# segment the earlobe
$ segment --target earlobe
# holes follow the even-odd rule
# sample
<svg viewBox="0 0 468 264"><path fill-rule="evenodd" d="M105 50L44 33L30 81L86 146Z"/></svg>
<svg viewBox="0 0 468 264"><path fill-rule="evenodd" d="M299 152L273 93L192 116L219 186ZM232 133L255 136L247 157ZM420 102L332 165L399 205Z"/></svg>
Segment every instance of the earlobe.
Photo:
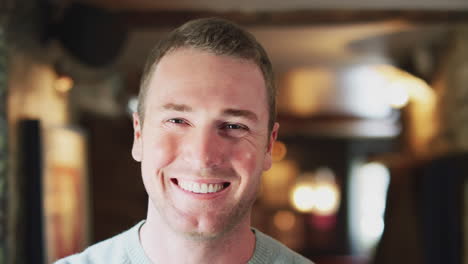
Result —
<svg viewBox="0 0 468 264"><path fill-rule="evenodd" d="M141 129L141 125L138 113L133 113L133 121L134 135L134 139L132 149L132 156L136 161L141 162L142 158L142 146Z"/></svg>
<svg viewBox="0 0 468 264"><path fill-rule="evenodd" d="M272 151L275 140L276 141L278 134L279 127L279 123L275 122L277 123L275 123L270 135L268 144L267 149L264 160L263 169L265 171L270 169L272 165Z"/></svg>

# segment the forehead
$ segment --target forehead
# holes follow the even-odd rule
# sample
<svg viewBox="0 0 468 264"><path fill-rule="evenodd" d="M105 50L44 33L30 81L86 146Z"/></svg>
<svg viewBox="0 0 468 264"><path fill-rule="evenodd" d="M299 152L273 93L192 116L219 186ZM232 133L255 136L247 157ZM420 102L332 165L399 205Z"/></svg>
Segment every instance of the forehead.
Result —
<svg viewBox="0 0 468 264"><path fill-rule="evenodd" d="M203 98L229 104L260 109L252 109L257 111L266 110L267 106L265 82L261 70L256 64L251 61L230 56L222 55L216 55L209 52L191 48L186 48L173 51L165 55L156 66L148 83L147 104L166 103L165 100L175 100L174 96L178 96L177 100L188 102Z"/></svg>
<svg viewBox="0 0 468 264"><path fill-rule="evenodd" d="M153 76L160 76L169 75L177 71L177 74L183 74L179 77L186 78L195 78L197 73L201 74L203 70L208 70L211 72L205 72L211 75L221 75L228 78L241 77L261 77L263 86L264 84L263 75L261 70L257 64L252 60L229 55L219 55L212 52L190 47L183 47L170 51L161 58L153 71Z"/></svg>

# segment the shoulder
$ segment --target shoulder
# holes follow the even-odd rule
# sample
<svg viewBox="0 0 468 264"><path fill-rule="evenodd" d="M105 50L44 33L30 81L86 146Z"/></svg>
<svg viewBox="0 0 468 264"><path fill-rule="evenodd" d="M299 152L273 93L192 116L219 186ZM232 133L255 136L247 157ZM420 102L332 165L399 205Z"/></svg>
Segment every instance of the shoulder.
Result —
<svg viewBox="0 0 468 264"><path fill-rule="evenodd" d="M128 254L129 248L135 236L138 238L138 231L144 220L130 229L113 237L93 245L82 252L57 261L55 264L93 264L110 263L127 264L131 263Z"/></svg>
<svg viewBox="0 0 468 264"><path fill-rule="evenodd" d="M81 253L75 254L60 260L54 264L96 264L109 262L114 263L126 263L125 258L124 242L125 232L111 238L98 243L89 247Z"/></svg>
<svg viewBox="0 0 468 264"><path fill-rule="evenodd" d="M249 262L249 264L262 263L271 263L280 264L285 263L308 264L313 264L313 262L299 254L293 251L278 241L267 235L259 231L260 230L253 229L255 233L256 239L256 246L253 258Z"/></svg>

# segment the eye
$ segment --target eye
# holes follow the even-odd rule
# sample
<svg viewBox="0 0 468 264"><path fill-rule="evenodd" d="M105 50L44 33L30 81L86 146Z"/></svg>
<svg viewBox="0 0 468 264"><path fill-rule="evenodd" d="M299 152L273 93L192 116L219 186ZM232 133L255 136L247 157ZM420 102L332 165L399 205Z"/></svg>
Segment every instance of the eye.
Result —
<svg viewBox="0 0 468 264"><path fill-rule="evenodd" d="M223 135L230 137L239 138L244 136L248 133L249 129L247 126L241 124L231 123L225 123L221 125L221 131Z"/></svg>
<svg viewBox="0 0 468 264"><path fill-rule="evenodd" d="M236 124L226 124L225 127L227 129L244 129L244 127L240 125Z"/></svg>
<svg viewBox="0 0 468 264"><path fill-rule="evenodd" d="M183 119L177 118L174 118L167 120L168 122L176 124L182 124L186 123Z"/></svg>
<svg viewBox="0 0 468 264"><path fill-rule="evenodd" d="M170 118L172 119L168 119L164 122L168 123L168 125L175 126L180 126L189 125L189 124L185 119L179 118Z"/></svg>

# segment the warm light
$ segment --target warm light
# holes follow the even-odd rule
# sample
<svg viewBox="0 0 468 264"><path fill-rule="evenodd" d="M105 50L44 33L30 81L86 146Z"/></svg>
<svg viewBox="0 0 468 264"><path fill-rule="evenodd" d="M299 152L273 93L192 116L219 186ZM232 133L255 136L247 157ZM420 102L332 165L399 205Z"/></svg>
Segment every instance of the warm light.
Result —
<svg viewBox="0 0 468 264"><path fill-rule="evenodd" d="M440 127L439 118L437 113L438 109L438 103L437 96L434 90L423 81L419 82L415 81L410 91L410 95L412 99L412 103L408 111L407 129L408 133L408 141L410 149L416 154L432 153L434 150L431 146L433 147L434 139L439 132Z"/></svg>
<svg viewBox="0 0 468 264"><path fill-rule="evenodd" d="M424 81L420 79L413 79L410 87L409 94L412 99L420 102L423 103L433 104L433 100L434 102L436 98L436 95L433 89Z"/></svg>
<svg viewBox="0 0 468 264"><path fill-rule="evenodd" d="M58 92L65 93L69 91L73 86L74 84L73 79L68 76L61 76L57 78L54 83L54 87Z"/></svg>
<svg viewBox="0 0 468 264"><path fill-rule="evenodd" d="M284 111L300 116L308 116L312 114L316 114L323 110L323 106L333 98L333 88L336 80L335 73L326 68L318 67L312 67L310 68L299 68L292 70L286 74L285 83L286 88L283 95L279 100L279 108L284 107Z"/></svg>
<svg viewBox="0 0 468 264"><path fill-rule="evenodd" d="M273 145L272 154L272 160L275 162L281 161L285 156L287 152L287 150L286 146L283 142L279 141L275 141Z"/></svg>
<svg viewBox="0 0 468 264"><path fill-rule="evenodd" d="M281 160L273 163L271 169L263 173L261 191L261 198L264 203L269 206L274 207L283 206L287 206L289 202L289 191L293 184L298 173L298 165L294 161L288 160Z"/></svg>
<svg viewBox="0 0 468 264"><path fill-rule="evenodd" d="M321 168L313 173L307 173L299 178L300 179L292 190L291 195L291 201L294 208L301 212L306 212L313 213L317 215L326 216L334 214L338 210L340 202L340 194L339 187L335 181L335 177L332 171L327 168Z"/></svg>
<svg viewBox="0 0 468 264"><path fill-rule="evenodd" d="M335 213L337 209L339 202L339 193L336 185L330 184L325 183L316 187L315 193L316 201L316 213L322 215L329 215Z"/></svg>
<svg viewBox="0 0 468 264"><path fill-rule="evenodd" d="M408 89L404 81L395 81L391 83L390 83L388 87L388 102L390 106L397 109L402 108L408 104L409 98Z"/></svg>
<svg viewBox="0 0 468 264"><path fill-rule="evenodd" d="M48 245L53 245L47 250L48 259L47 264L61 256L82 250L86 245L87 237L87 233L83 231L87 225L88 213L86 206L87 202L87 185L88 181L86 175L86 140L81 131L66 127L46 127L44 133L44 144L45 148L44 163L45 167L43 180L44 188L44 209L45 231L45 238Z"/></svg>
<svg viewBox="0 0 468 264"><path fill-rule="evenodd" d="M292 197L293 205L298 211L303 212L312 212L316 204L315 191L313 187L311 186L304 185L300 185L295 187L292 193Z"/></svg>
<svg viewBox="0 0 468 264"><path fill-rule="evenodd" d="M291 230L294 226L296 222L296 217L292 212L286 211L278 211L274 216L274 224L279 230L283 231L287 231Z"/></svg>
<svg viewBox="0 0 468 264"><path fill-rule="evenodd" d="M340 193L339 188L335 180L335 176L331 169L327 168L319 168L315 173L314 182L316 199L315 214L325 216L334 214L338 209L340 202Z"/></svg>
<svg viewBox="0 0 468 264"><path fill-rule="evenodd" d="M383 78L388 85L386 86L389 105L395 108L401 108L407 105L410 100L424 101L430 103L434 100L435 93L425 81L409 73L390 65L379 65L374 67L375 71Z"/></svg>

